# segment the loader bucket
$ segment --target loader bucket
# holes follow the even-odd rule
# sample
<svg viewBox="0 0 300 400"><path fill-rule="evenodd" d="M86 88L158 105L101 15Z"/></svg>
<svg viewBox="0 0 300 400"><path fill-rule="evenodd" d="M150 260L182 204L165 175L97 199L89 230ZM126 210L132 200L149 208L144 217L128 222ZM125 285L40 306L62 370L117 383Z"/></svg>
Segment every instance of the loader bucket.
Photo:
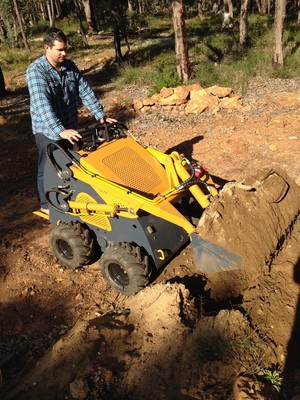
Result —
<svg viewBox="0 0 300 400"><path fill-rule="evenodd" d="M203 273L221 272L240 269L242 264L242 259L240 255L235 254L220 246L206 240L202 238L195 233L191 233L191 246L194 252L194 262L197 269Z"/></svg>
<svg viewBox="0 0 300 400"><path fill-rule="evenodd" d="M194 249L197 268L205 272L233 270L239 268L243 270L243 274L256 273L257 269L271 268L274 261L290 234L299 215L300 205L300 187L284 171L279 169L263 170L258 172L252 177L248 177L245 182L227 182L217 196L204 211L195 230L191 233L192 245ZM242 255L241 259L237 254ZM220 277L220 281L225 278Z"/></svg>

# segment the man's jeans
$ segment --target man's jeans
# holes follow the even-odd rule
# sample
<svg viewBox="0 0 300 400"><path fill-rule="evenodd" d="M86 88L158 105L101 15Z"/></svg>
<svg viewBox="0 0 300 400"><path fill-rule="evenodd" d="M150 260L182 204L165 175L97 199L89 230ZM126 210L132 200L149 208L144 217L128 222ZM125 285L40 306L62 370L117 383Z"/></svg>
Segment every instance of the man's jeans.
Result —
<svg viewBox="0 0 300 400"><path fill-rule="evenodd" d="M48 138L42 134L35 134L35 139L38 151L39 157L38 162L37 185L39 195L40 203L40 207L44 209L48 209L48 204L45 197L44 182L44 172L45 164L47 159L46 152L46 145L49 143L58 143Z"/></svg>

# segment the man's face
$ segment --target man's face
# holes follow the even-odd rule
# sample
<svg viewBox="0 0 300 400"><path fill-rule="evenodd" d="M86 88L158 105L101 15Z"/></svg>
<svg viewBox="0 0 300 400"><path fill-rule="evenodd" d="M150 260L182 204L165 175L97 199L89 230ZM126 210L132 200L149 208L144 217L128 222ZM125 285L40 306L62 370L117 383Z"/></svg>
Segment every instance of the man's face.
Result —
<svg viewBox="0 0 300 400"><path fill-rule="evenodd" d="M66 58L67 50L67 43L58 41L59 40L55 40L53 45L51 48L49 45L45 45L46 55L47 58L50 63L54 66L60 66L65 59Z"/></svg>

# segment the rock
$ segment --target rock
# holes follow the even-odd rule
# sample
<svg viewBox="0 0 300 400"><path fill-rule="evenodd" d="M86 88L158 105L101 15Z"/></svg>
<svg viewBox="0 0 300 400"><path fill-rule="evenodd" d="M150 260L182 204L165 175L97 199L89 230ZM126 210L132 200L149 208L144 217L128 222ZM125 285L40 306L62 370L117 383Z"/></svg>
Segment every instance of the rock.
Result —
<svg viewBox="0 0 300 400"><path fill-rule="evenodd" d="M150 97L151 101L155 102L153 103L156 104L160 98L160 95L157 93L155 94Z"/></svg>
<svg viewBox="0 0 300 400"><path fill-rule="evenodd" d="M199 102L191 100L187 103L187 104L185 108L185 114L194 114L201 113L206 109L208 108L208 102L204 100L202 101L204 102Z"/></svg>
<svg viewBox="0 0 300 400"><path fill-rule="evenodd" d="M221 108L225 108L229 110L237 108L241 106L240 101L240 97L233 94L232 88L221 87L214 85L207 89L202 88L200 84L195 84L191 85L181 86L174 88L167 88L165 87L161 89L160 93L152 95L151 97L143 100L135 100L133 103L133 107L135 111L141 110L145 113L150 107L159 106L163 106L165 111L173 111L174 107L181 112L187 114L197 114L202 112L207 109L213 110L213 112L217 112ZM148 107L144 111L143 107Z"/></svg>
<svg viewBox="0 0 300 400"><path fill-rule="evenodd" d="M201 88L199 89L194 89L190 91L190 99L196 101L200 101L204 98L202 97L208 97L209 95L207 91L205 89Z"/></svg>
<svg viewBox="0 0 300 400"><path fill-rule="evenodd" d="M146 106L153 106L155 103L155 101L153 97L148 98L143 100L143 105Z"/></svg>
<svg viewBox="0 0 300 400"><path fill-rule="evenodd" d="M219 101L218 97L214 96L209 96L207 99L208 104L208 108L215 111L218 111L220 107L219 106Z"/></svg>
<svg viewBox="0 0 300 400"><path fill-rule="evenodd" d="M160 97L165 98L166 98L172 95L173 94L173 90L174 89L170 88L163 87L160 92Z"/></svg>
<svg viewBox="0 0 300 400"><path fill-rule="evenodd" d="M180 105L185 103L189 100L188 99L190 93L189 91L185 86L181 86L174 89L172 94L170 96L166 97L162 97L158 100L158 104L164 106L176 105Z"/></svg>
<svg viewBox="0 0 300 400"><path fill-rule="evenodd" d="M137 110L135 111L141 110L143 106L143 102L140 100L134 100L133 104L134 110Z"/></svg>
<svg viewBox="0 0 300 400"><path fill-rule="evenodd" d="M70 392L73 398L75 399L82 400L86 398L88 394L89 389L87 384L86 381L80 378L76 379L70 384Z"/></svg>
<svg viewBox="0 0 300 400"><path fill-rule="evenodd" d="M220 109L221 108L230 110L240 108L241 106L240 98L237 94L236 96L230 97L225 97L219 100Z"/></svg>
<svg viewBox="0 0 300 400"><path fill-rule="evenodd" d="M190 99L187 104L185 108L185 112L186 114L197 113L202 113L205 109L210 108L215 108L217 105L217 103L213 103L212 96L210 96L204 89L200 89L198 90L191 90L190 95Z"/></svg>
<svg viewBox="0 0 300 400"><path fill-rule="evenodd" d="M194 90L204 89L203 88L200 84L191 84L193 85L189 85L185 86L189 91Z"/></svg>
<svg viewBox="0 0 300 400"><path fill-rule="evenodd" d="M211 94L220 98L223 98L230 95L233 91L232 88L226 87L220 87L216 85L215 85L206 89L207 92Z"/></svg>

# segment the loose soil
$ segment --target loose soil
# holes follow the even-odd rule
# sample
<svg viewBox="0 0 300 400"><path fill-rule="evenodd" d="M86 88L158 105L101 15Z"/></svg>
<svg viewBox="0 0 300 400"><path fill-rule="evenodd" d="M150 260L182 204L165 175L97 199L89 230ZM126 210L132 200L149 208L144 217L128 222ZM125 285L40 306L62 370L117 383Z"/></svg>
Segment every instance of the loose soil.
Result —
<svg viewBox="0 0 300 400"><path fill-rule="evenodd" d="M183 249L160 273L146 289L129 298L115 292L109 288L99 272L98 262L83 269L72 271L62 268L53 255L49 246L50 224L31 213L39 208L35 183L37 154L30 127L28 92L22 87L9 93L0 103L1 248L0 325L0 391L2 399L151 399L288 399L299 394L300 381L299 348L299 251L300 229L299 216L300 80L256 80L252 82L240 108L187 116L176 112L155 109L148 113L134 113L129 106L133 99L146 97L148 90L132 86L118 92L112 84L97 86L97 74L87 73L87 77L100 95L109 115L124 121L142 143L166 152L176 150L206 166L221 189L220 196L205 213L198 230L200 235L243 256L242 270L204 275L195 268L190 245ZM92 119L85 109L80 109L82 125ZM274 377L277 370L283 379L281 389L277 390L280 382ZM271 371L273 382L266 380L267 370ZM270 170L272 180L265 179ZM242 188L237 182L247 185Z"/></svg>

